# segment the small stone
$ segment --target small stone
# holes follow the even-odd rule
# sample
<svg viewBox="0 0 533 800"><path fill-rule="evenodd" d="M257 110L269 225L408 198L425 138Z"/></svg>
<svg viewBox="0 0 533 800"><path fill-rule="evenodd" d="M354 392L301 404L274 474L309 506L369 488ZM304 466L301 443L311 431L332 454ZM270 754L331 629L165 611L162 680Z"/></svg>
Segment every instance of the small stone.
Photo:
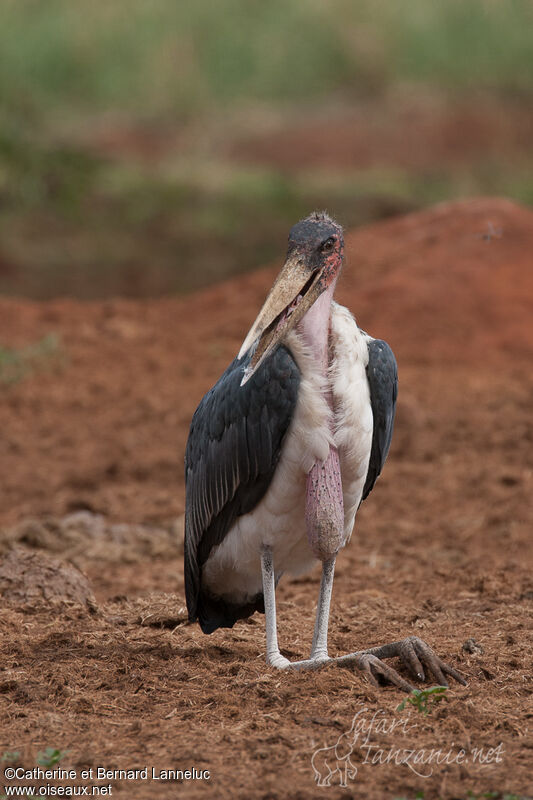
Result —
<svg viewBox="0 0 533 800"><path fill-rule="evenodd" d="M484 650L483 645L478 644L474 638L469 638L463 643L462 648L463 651L473 654L483 654Z"/></svg>

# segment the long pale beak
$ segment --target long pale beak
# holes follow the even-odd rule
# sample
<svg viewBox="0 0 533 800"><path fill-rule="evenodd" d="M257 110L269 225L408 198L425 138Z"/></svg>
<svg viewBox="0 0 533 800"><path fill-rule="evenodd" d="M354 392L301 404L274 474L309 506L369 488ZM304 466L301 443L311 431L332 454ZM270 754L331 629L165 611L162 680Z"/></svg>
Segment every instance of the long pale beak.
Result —
<svg viewBox="0 0 533 800"><path fill-rule="evenodd" d="M321 280L322 270L309 271L301 254L291 254L287 259L270 292L259 314L244 341L238 357L242 358L257 340L257 345L241 382L241 387L249 380L267 356L299 321L318 298L325 288Z"/></svg>

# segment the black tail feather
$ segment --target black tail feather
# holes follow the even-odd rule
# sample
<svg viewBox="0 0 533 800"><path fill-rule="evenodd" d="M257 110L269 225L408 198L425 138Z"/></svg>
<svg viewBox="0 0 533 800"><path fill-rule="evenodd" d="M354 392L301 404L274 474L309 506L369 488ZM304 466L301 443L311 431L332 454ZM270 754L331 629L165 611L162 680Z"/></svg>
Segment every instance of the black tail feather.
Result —
<svg viewBox="0 0 533 800"><path fill-rule="evenodd" d="M198 600L197 618L203 633L210 634L219 628L231 628L239 620L250 617L256 611L264 614L264 600L262 592L247 602L239 604L227 601L222 598L213 596L201 590Z"/></svg>

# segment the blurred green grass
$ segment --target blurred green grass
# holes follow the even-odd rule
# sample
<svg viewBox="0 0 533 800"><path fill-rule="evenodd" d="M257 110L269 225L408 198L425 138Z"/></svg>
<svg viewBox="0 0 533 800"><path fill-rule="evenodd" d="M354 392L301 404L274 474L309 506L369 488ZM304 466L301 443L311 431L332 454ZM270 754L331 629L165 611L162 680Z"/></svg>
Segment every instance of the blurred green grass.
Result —
<svg viewBox="0 0 533 800"><path fill-rule="evenodd" d="M533 6L530 0L447 0L432 4L426 0L357 0L271 0L267 3L256 0L185 0L179 3L172 0L46 0L3 0L0 9L0 94L13 108L34 110L49 118L61 107L69 113L120 109L140 116L197 114L236 103L316 100L330 91L352 90L358 92L406 79L457 89L481 86L501 90L530 90L533 82Z"/></svg>
<svg viewBox="0 0 533 800"><path fill-rule="evenodd" d="M289 225L313 207L326 207L348 225L451 197L483 193L505 194L525 202L533 202L532 160L479 157L466 167L441 164L415 171L392 162L358 169L287 171L274 166L230 163L213 144L236 135L241 121L266 110L291 121L310 112L327 115L332 102L349 107L360 102L387 103L395 92L469 98L481 91L496 99L514 97L518 105L531 103L533 96L533 3L528 0L443 0L439 4L420 0L328 0L271 0L267 3L254 0L184 0L92 0L4 0L0 5L0 290L47 298L61 292L87 297L183 291L278 256ZM101 130L142 130L148 126L152 131L183 130L193 133L154 160L139 157L138 149L118 146L113 152L95 145Z"/></svg>

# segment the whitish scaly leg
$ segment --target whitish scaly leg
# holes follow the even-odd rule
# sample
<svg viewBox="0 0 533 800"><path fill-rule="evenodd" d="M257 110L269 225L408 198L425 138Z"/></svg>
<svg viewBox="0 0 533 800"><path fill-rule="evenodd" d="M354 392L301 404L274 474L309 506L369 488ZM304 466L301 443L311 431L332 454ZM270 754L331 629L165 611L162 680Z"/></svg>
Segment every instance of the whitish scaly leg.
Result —
<svg viewBox="0 0 533 800"><path fill-rule="evenodd" d="M284 669L290 667L290 662L286 658L282 656L279 650L277 634L275 590L275 579L272 552L272 548L264 546L261 552L261 565L266 624L266 659L268 664L280 669Z"/></svg>
<svg viewBox="0 0 533 800"><path fill-rule="evenodd" d="M296 669L317 668L328 661L327 644L328 623L334 573L335 558L324 563L316 616L312 650L310 659L299 661L292 663L281 655L278 644L276 614L275 591L275 579L272 548L264 546L261 553L261 564L266 623L266 659L268 664L280 669L292 668Z"/></svg>
<svg viewBox="0 0 533 800"><path fill-rule="evenodd" d="M329 657L327 643L330 605L334 576L335 556L322 563L322 574L317 608L312 646L310 658L305 660L293 662L289 665L294 670L316 669L333 660Z"/></svg>
<svg viewBox="0 0 533 800"><path fill-rule="evenodd" d="M323 562L320 588L311 653L311 659L328 659L328 643L327 645L330 606L334 575L335 563L336 559L334 557L327 561Z"/></svg>

